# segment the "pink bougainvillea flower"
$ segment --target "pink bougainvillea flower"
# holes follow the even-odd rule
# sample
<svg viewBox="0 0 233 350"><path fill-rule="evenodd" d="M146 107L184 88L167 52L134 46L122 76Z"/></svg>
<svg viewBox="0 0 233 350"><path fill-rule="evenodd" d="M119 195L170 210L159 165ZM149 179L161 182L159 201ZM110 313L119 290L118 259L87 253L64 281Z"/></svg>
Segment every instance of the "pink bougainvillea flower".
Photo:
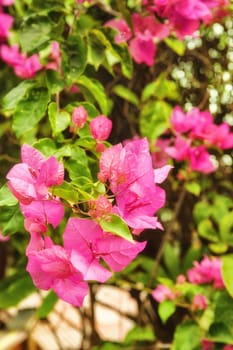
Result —
<svg viewBox="0 0 233 350"><path fill-rule="evenodd" d="M36 72L37 72L43 68L43 67L40 62L38 54L33 54L32 56L28 57L24 54L20 53L19 48L18 46L12 46L2 45L0 49L0 56L3 61L9 65L13 67L15 74L21 78L31 78L35 76Z"/></svg>
<svg viewBox="0 0 233 350"><path fill-rule="evenodd" d="M206 150L205 146L203 145L201 146L193 147L189 149L189 156L191 169L194 170L199 171L206 174L210 173L216 170L216 168L214 165L211 160L210 155Z"/></svg>
<svg viewBox="0 0 233 350"><path fill-rule="evenodd" d="M179 135L177 135L177 136L175 139L174 145L165 148L165 152L171 157L174 159L179 160L187 160L189 156L189 155L191 140L188 140L184 138Z"/></svg>
<svg viewBox="0 0 233 350"><path fill-rule="evenodd" d="M215 350L215 346L214 342L210 341L206 339L202 339L201 344L202 346L202 350Z"/></svg>
<svg viewBox="0 0 233 350"><path fill-rule="evenodd" d="M34 233L31 238L32 242L27 250L28 261L27 270L31 276L36 287L45 290L53 289L59 298L75 306L82 306L84 298L88 292L88 284L84 282L82 273L72 264L70 255L62 246L54 245L51 240L44 241L44 247L42 247L42 239L38 234Z"/></svg>
<svg viewBox="0 0 233 350"><path fill-rule="evenodd" d="M114 39L115 39L115 42L119 44L125 42L129 40L132 36L131 30L127 23L124 19L113 19L108 21L104 24L106 25L104 26L111 27L117 30L118 33L116 35Z"/></svg>
<svg viewBox="0 0 233 350"><path fill-rule="evenodd" d="M56 41L55 41L51 43L51 51L49 56L50 62L47 63L45 67L47 69L56 70L54 71L59 71L61 67L61 59L60 44Z"/></svg>
<svg viewBox="0 0 233 350"><path fill-rule="evenodd" d="M144 16L138 13L133 13L132 16L132 23L134 31L136 35L140 33L141 34L145 34L150 33L151 36L155 39L163 39L169 35L170 31L170 30L169 26L158 21L154 15L150 15Z"/></svg>
<svg viewBox="0 0 233 350"><path fill-rule="evenodd" d="M133 58L138 64L142 63L146 63L148 66L152 66L154 64L154 60L156 51L156 47L154 43L153 39L150 33L148 32L149 33L145 34L138 33L136 37L135 37L130 41L129 48L131 54Z"/></svg>
<svg viewBox="0 0 233 350"><path fill-rule="evenodd" d="M173 300L175 299L175 295L171 289L166 286L162 284L159 284L156 288L152 293L152 297L159 303L164 301L167 300Z"/></svg>
<svg viewBox="0 0 233 350"><path fill-rule="evenodd" d="M14 20L12 16L9 15L4 13L0 13L0 40L3 39L7 38L9 34L9 31L12 26Z"/></svg>
<svg viewBox="0 0 233 350"><path fill-rule="evenodd" d="M162 167L167 164L170 158L166 152L165 151L166 148L169 147L171 141L169 140L171 139L163 139L159 138L158 140L157 138L155 145L154 144L154 149L151 153L152 163L154 168L161 167Z"/></svg>
<svg viewBox="0 0 233 350"><path fill-rule="evenodd" d="M3 6L9 6L13 4L14 4L14 0L0 0L0 5Z"/></svg>
<svg viewBox="0 0 233 350"><path fill-rule="evenodd" d="M221 259L217 258L210 258L206 256L205 256L201 262L194 261L194 267L190 269L189 269L187 273L188 279L191 283L198 284L213 283L214 287L219 289L224 288L224 285L221 273L221 269L222 263Z"/></svg>
<svg viewBox="0 0 233 350"><path fill-rule="evenodd" d="M6 177L8 180L8 185L10 189L17 199L23 204L28 204L32 202L32 200L37 200L48 199L48 189L52 186L59 185L63 182L64 176L64 169L63 165L58 162L55 157L51 157L47 159L37 150L30 145L24 144L21 149L21 153L22 163L16 164L8 173Z"/></svg>
<svg viewBox="0 0 233 350"><path fill-rule="evenodd" d="M0 230L0 242L6 242L10 240L10 236L4 236L2 233L1 228Z"/></svg>
<svg viewBox="0 0 233 350"><path fill-rule="evenodd" d="M21 211L25 218L25 223L24 221L25 228L29 233L36 232L47 232L47 224L51 224L55 229L61 221L64 215L64 207L58 199L54 198L49 200L39 200L33 201L29 204L25 205L26 204L20 204Z"/></svg>
<svg viewBox="0 0 233 350"><path fill-rule="evenodd" d="M201 294L196 294L198 295L195 295L192 301L192 307L191 305L192 310L202 310L206 309L207 305L207 300L205 296Z"/></svg>
<svg viewBox="0 0 233 350"><path fill-rule="evenodd" d="M25 229L31 232L46 232L47 228L47 224L51 224L55 228L61 221L64 215L64 208L58 197L54 197L49 191L50 186L60 185L63 181L64 175L64 166L58 162L54 156L47 159L37 150L31 146L24 144L21 149L21 153L22 163L17 164L7 173L8 186L15 197L19 200L21 210L25 218Z"/></svg>
<svg viewBox="0 0 233 350"><path fill-rule="evenodd" d="M149 149L148 143L146 139L139 139L127 143L124 147L120 144L110 147L104 151L100 159L100 172L98 176L100 180L104 182L108 181L112 192L114 193L116 200L116 205L113 209L115 213L119 214L127 223L130 227L136 230L142 230L145 228L153 228L160 227L156 217L154 217L155 212L163 206L165 201L165 192L155 184L155 176Z"/></svg>
<svg viewBox="0 0 233 350"><path fill-rule="evenodd" d="M80 107L75 107L72 113L72 121L74 125L78 128L83 128L87 120L88 116L86 109L82 106L78 106Z"/></svg>
<svg viewBox="0 0 233 350"><path fill-rule="evenodd" d="M198 0L195 1L191 0L180 0L176 1L170 0L153 0L153 6L150 8L163 18L167 18L169 22L180 39L187 35L192 35L195 31L199 29L201 22L208 24L215 18L216 19L218 15L222 16L221 12L226 13L222 10L229 5L229 0L218 0L214 1Z"/></svg>
<svg viewBox="0 0 233 350"><path fill-rule="evenodd" d="M92 220L77 218L70 218L65 229L64 236L64 248L71 253L71 262L76 266L76 264L84 276L84 280L95 280L100 282L104 282L110 277L112 273L100 264L99 260L101 257L113 271L119 271L126 267L138 254L140 252L144 249L146 242L136 242L132 243L122 238L109 233L104 232L98 224Z"/></svg>
<svg viewBox="0 0 233 350"><path fill-rule="evenodd" d="M93 137L98 141L103 141L107 140L111 132L112 128L112 121L103 115L100 115L91 120L90 125L90 130Z"/></svg>

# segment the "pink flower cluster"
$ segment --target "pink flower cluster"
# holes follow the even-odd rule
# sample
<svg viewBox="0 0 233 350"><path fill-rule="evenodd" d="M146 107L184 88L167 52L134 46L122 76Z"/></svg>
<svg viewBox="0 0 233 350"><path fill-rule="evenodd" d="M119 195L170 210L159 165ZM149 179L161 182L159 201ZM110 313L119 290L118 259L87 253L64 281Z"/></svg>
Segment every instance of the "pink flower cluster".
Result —
<svg viewBox="0 0 233 350"><path fill-rule="evenodd" d="M148 10L166 20L169 27L174 30L177 36L182 39L187 35L191 35L198 30L202 22L208 25L214 21L212 20L219 20L227 14L227 7L230 5L228 0L160 0L143 0L143 4Z"/></svg>
<svg viewBox="0 0 233 350"><path fill-rule="evenodd" d="M172 0L143 0L144 10L145 14L133 13L131 17L132 30L124 19L113 19L108 21L105 25L116 29L118 33L114 38L117 43L129 42L129 50L135 62L139 63L146 63L149 67L153 65L156 52L156 42L169 36L171 31L175 31L176 35L181 39L188 35L192 35L200 27L201 23L209 24L214 20L223 18L227 13L227 7L229 4L229 0L187 0L189 1L181 0L176 1ZM158 16L165 20L163 23L158 20Z"/></svg>
<svg viewBox="0 0 233 350"><path fill-rule="evenodd" d="M48 237L43 237L37 233L32 233L27 252L28 261L27 270L30 274L36 287L44 290L53 289L61 299L66 301L75 306L81 306L85 297L88 292L88 281L93 281L104 282L111 277L113 271L119 271L129 264L145 246L145 242L137 242L131 243L122 238L103 231L97 223L89 219L75 218L70 218L67 223L64 233L64 246L54 244L52 240ZM110 270L101 264L100 259L104 260Z"/></svg>
<svg viewBox="0 0 233 350"><path fill-rule="evenodd" d="M22 146L21 153L22 163L14 165L7 175L9 189L19 201L21 210L25 220L25 228L30 234L30 241L26 252L28 259L27 269L37 287L46 290L53 289L60 298L76 306L80 306L88 292L88 281L104 282L111 276L113 271L118 272L126 266L144 249L146 242L128 241L102 229L99 223L99 219L111 220L111 214L120 215L134 232L138 234L145 228L151 228L162 227L153 215L165 202L165 192L155 184L165 180L171 167L167 166L161 169L153 170L147 139L140 139L127 143L124 147L120 144L106 149L101 153L99 178L106 185L106 193L88 202L87 218L72 217L68 219L63 236L64 245L56 245L51 238L46 236L47 227L50 223L53 228L57 227L63 218L64 214L64 208L61 200L53 195L52 187L62 184L64 176L64 167L52 156L47 159L36 149L26 144ZM117 204L112 206L113 194ZM106 117L101 116L101 126L103 117L107 121ZM108 198L108 187L111 191ZM106 266L102 265L101 260L105 262Z"/></svg>
<svg viewBox="0 0 233 350"><path fill-rule="evenodd" d="M21 149L21 155L22 163L16 164L8 173L6 177L8 181L8 185L11 191L18 200L20 204L20 208L25 218L25 229L31 232L47 232L47 224L51 224L55 228L59 224L63 217L64 213L64 207L58 198L54 197L50 191L50 187L61 184L64 178L64 166L58 162L54 156L47 159L36 149L26 144L24 144Z"/></svg>
<svg viewBox="0 0 233 350"><path fill-rule="evenodd" d="M233 135L228 124L224 123L217 125L214 123L213 116L207 111L201 111L197 108L194 108L186 113L178 106L176 106L173 111L171 117L171 121L172 131L174 135L171 139L162 140L162 139L157 140L156 146L160 148L160 152L153 154L156 162L159 156L161 164L167 163L168 156L178 161L187 161L191 169L197 171L204 173L210 173L214 171L215 167L211 161L211 157L207 149L210 148L229 149L233 147Z"/></svg>
<svg viewBox="0 0 233 350"><path fill-rule="evenodd" d="M214 288L220 289L224 288L224 285L222 277L221 272L222 261L218 258L217 257L213 258L208 258L210 257L205 256L201 262L194 262L194 267L188 270L187 273L188 278L189 282L193 283L194 284L213 284Z"/></svg>
<svg viewBox="0 0 233 350"><path fill-rule="evenodd" d="M167 166L155 171L152 166L152 161L150 156L148 143L146 139L140 139L129 142L124 146L118 144L107 149L102 154L100 160L100 171L98 177L101 182L108 183L110 188L116 199L116 204L113 208L113 212L122 217L133 231L134 234L138 234L143 230L147 228L161 228L161 225L154 216L155 212L163 206L165 202L165 191L155 184L160 183L166 178L171 167Z"/></svg>
<svg viewBox="0 0 233 350"><path fill-rule="evenodd" d="M116 29L118 33L115 37L115 41L118 43L129 41L129 49L132 56L136 63L145 63L149 66L153 66L156 52L156 41L157 41L166 37L169 35L169 29L167 25L161 23L156 19L154 15L148 15L144 16L137 13L133 13L131 18L132 22L132 32L125 19L117 19L109 20L105 25Z"/></svg>
<svg viewBox="0 0 233 350"><path fill-rule="evenodd" d="M40 59L38 54L36 53L29 57L24 53L22 53L17 45L11 46L4 44L0 46L0 58L6 63L14 69L14 73L19 77L25 79L34 77L36 73L44 68L46 69L59 70L61 63L61 56L58 42L51 42L51 50L49 58L49 62L45 66L40 63Z"/></svg>
<svg viewBox="0 0 233 350"><path fill-rule="evenodd" d="M7 39L9 34L9 30L11 29L14 20L12 16L8 14L3 12L3 10L2 6L8 6L13 4L14 2L14 0L0 0L0 43L6 39Z"/></svg>
<svg viewBox="0 0 233 350"><path fill-rule="evenodd" d="M202 350L214 350L216 349L215 344L215 343L209 340L205 339L203 339L202 342ZM222 350L233 350L233 345L229 344L222 346Z"/></svg>

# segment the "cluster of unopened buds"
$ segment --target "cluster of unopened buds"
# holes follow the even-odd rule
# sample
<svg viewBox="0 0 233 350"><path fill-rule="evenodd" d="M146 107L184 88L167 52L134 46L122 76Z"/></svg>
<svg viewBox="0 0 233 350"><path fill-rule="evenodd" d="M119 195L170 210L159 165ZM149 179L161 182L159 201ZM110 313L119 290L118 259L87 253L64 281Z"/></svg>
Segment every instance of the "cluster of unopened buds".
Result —
<svg viewBox="0 0 233 350"><path fill-rule="evenodd" d="M112 273L122 270L126 266L144 249L146 242L139 242L132 237L128 240L111 232L106 232L100 225L101 220L108 222L114 217L120 218L129 229L133 235L138 235L146 228L163 228L154 215L165 203L165 192L157 184L165 180L171 167L167 166L154 170L152 164L148 143L146 139L141 139L129 142L124 146L120 144L106 148L102 142L108 137L111 131L111 121L101 114L89 122L90 133L96 141L96 148L101 148L101 154L99 164L98 182L105 188L104 192L86 202L86 212L76 210L80 203L68 203L53 194L53 189L63 184L64 178L64 167L53 155L47 159L36 149L29 145L24 144L21 149L21 163L14 165L7 175L9 189L18 200L21 211L24 217L24 227L30 234L30 241L26 251L28 259L27 270L31 275L34 283L38 288L46 290L53 289L60 298L76 306L80 306L88 292L88 281L104 282L111 277ZM63 245L55 244L48 233L48 226L56 229L64 218L64 205L70 206L70 216L67 220L63 236ZM73 110L71 128L82 128L87 121L87 115L85 109L79 106ZM101 261L105 262L104 266Z"/></svg>

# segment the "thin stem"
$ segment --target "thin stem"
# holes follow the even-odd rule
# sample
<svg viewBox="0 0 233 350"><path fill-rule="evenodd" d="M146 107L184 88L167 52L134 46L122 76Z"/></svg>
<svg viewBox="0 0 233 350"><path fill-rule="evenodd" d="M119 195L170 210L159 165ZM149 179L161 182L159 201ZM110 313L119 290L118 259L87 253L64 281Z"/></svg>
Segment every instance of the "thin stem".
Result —
<svg viewBox="0 0 233 350"><path fill-rule="evenodd" d="M178 201L177 201L174 209L173 216L165 234L164 234L162 242L160 247L155 258L155 262L152 270L151 273L149 282L148 287L151 288L156 275L158 270L159 264L162 258L166 244L172 232L174 224L181 209L182 205L183 204L186 192L185 187L183 187L180 193L180 195Z"/></svg>

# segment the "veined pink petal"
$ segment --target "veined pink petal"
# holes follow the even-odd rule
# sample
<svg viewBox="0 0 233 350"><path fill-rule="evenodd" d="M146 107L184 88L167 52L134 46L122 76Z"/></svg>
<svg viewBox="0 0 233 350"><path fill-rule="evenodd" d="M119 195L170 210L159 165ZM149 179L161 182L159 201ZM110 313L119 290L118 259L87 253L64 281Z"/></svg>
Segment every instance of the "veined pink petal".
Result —
<svg viewBox="0 0 233 350"><path fill-rule="evenodd" d="M20 202L25 204L29 204L32 200L37 198L37 194L35 188L36 179L35 179L30 170L27 164L21 163L13 166L13 168L7 173L6 177L8 181L8 185L10 189L14 195Z"/></svg>
<svg viewBox="0 0 233 350"><path fill-rule="evenodd" d="M158 183L159 184L165 181L168 175L168 174L173 167L174 166L166 165L160 168L155 169L154 171L155 179L155 183Z"/></svg>
<svg viewBox="0 0 233 350"><path fill-rule="evenodd" d="M131 37L132 35L131 30L128 25L126 21L123 19L112 19L114 20L110 20L105 23L105 26L110 27L111 27L117 30L118 32L115 37L115 40L117 44L122 43L128 41Z"/></svg>
<svg viewBox="0 0 233 350"><path fill-rule="evenodd" d="M33 169L37 174L40 170L42 165L45 161L47 159L42 155L43 154L33 147L27 144L23 144L21 148L21 158L23 163L25 163Z"/></svg>
<svg viewBox="0 0 233 350"><path fill-rule="evenodd" d="M138 64L143 63L148 64L146 65L151 66L154 64L154 60L156 51L156 47L152 37L149 33L145 34L138 33L136 37L135 37L130 41L129 48L131 54L133 58Z"/></svg>

